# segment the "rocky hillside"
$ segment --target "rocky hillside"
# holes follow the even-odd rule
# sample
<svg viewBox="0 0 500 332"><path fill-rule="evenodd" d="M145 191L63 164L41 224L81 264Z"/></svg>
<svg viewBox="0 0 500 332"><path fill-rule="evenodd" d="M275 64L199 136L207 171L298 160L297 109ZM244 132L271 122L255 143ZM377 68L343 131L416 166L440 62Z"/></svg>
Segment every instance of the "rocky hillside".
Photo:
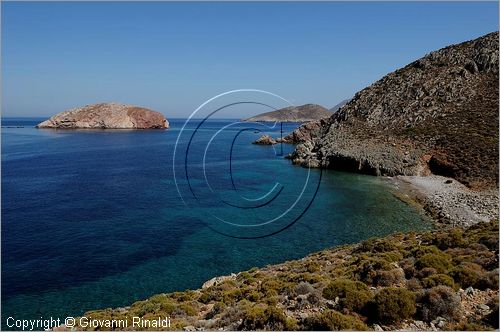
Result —
<svg viewBox="0 0 500 332"><path fill-rule="evenodd" d="M128 328L133 329L131 320L133 315L149 321L171 317L171 329L182 330L358 330L481 330L498 328L498 222L479 223L467 229L459 228L452 230L392 235L381 239L373 239L357 244L322 251L298 260L212 279L207 282L198 290L156 295L146 300L137 302L128 307L86 312L86 321L93 319L103 322L107 320L129 320Z"/></svg>
<svg viewBox="0 0 500 332"><path fill-rule="evenodd" d="M295 163L306 166L331 168L380 175L425 175L431 173L452 177L472 188L498 187L498 133L499 73L498 31L474 40L440 49L386 76L356 94L353 99L327 120L305 125L292 134L287 139L296 143L301 143L291 157Z"/></svg>
<svg viewBox="0 0 500 332"><path fill-rule="evenodd" d="M169 123L161 113L140 107L115 103L101 103L86 106L65 111L57 114L47 120L42 122L35 127L39 128L79 129L163 129L169 127Z"/></svg>
<svg viewBox="0 0 500 332"><path fill-rule="evenodd" d="M246 121L281 122L305 122L317 120L324 118L328 118L331 114L327 109L319 105L315 104L305 104L305 105L294 107L288 107L280 109L275 111L263 113L244 120Z"/></svg>

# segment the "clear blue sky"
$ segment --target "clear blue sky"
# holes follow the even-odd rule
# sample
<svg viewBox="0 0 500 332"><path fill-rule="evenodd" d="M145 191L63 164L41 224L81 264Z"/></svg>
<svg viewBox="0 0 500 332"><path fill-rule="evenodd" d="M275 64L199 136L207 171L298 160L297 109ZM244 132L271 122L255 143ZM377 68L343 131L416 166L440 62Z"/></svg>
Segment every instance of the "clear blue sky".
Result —
<svg viewBox="0 0 500 332"><path fill-rule="evenodd" d="M114 101L145 106L162 112L168 117L185 117L208 98L225 91L241 88L261 89L277 93L297 105L312 102L329 108L390 72L438 48L475 38L498 29L498 3L431 2L405 3L318 2L314 3L237 3L107 2L56 2L44 3L22 2L2 2L2 116L48 116L69 108L102 101Z"/></svg>

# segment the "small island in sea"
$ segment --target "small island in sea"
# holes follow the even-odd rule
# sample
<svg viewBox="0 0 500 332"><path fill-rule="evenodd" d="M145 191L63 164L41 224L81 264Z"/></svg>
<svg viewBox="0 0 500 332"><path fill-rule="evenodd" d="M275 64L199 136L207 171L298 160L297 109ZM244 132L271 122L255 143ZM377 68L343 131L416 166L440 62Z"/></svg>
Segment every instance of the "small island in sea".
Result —
<svg viewBox="0 0 500 332"><path fill-rule="evenodd" d="M169 123L165 117L160 113L146 108L118 103L98 103L68 110L57 114L46 120L38 124L36 128L71 129L165 129L169 127Z"/></svg>

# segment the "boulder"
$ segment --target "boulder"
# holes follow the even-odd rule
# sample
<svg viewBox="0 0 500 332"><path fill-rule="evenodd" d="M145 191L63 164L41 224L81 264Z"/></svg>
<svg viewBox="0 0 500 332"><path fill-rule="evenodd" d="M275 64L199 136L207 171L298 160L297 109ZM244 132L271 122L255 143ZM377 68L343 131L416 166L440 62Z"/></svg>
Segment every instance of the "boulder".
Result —
<svg viewBox="0 0 500 332"><path fill-rule="evenodd" d="M268 135L262 135L261 137L252 143L252 144L263 145L272 145L277 144L277 141L270 136Z"/></svg>

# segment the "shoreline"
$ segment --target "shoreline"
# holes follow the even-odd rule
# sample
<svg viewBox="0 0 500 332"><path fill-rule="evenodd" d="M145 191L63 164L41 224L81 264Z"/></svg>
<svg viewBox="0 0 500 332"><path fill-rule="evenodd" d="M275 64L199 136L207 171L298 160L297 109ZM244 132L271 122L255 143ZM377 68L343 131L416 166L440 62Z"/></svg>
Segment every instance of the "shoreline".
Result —
<svg viewBox="0 0 500 332"><path fill-rule="evenodd" d="M408 204L416 204L423 209L426 214L431 218L437 227L445 227L469 226L481 222L488 222L494 220L498 220L498 214L499 202L498 191L493 189L478 191L472 190L454 179L436 175L431 175L427 176L398 176L386 178L395 191L394 195Z"/></svg>

